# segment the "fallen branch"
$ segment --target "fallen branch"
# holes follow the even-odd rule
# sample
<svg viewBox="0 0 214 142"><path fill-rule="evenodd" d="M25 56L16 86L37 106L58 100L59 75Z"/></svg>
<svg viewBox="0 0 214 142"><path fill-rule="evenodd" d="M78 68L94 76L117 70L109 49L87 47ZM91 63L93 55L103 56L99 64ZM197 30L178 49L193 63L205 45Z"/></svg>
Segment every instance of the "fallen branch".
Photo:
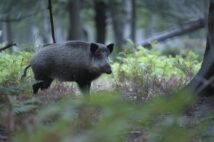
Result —
<svg viewBox="0 0 214 142"><path fill-rule="evenodd" d="M170 38L174 38L173 37L182 35L199 29L205 27L205 24L204 19L199 19L191 21L190 21L186 23L181 25L181 26L168 30L160 34L158 34L150 38L145 40L141 45L146 48L151 48L151 43L154 42L162 42Z"/></svg>
<svg viewBox="0 0 214 142"><path fill-rule="evenodd" d="M2 52L2 51L12 47L12 46L16 46L16 43L10 42L12 43L8 43L5 47L1 48L0 47L0 52Z"/></svg>

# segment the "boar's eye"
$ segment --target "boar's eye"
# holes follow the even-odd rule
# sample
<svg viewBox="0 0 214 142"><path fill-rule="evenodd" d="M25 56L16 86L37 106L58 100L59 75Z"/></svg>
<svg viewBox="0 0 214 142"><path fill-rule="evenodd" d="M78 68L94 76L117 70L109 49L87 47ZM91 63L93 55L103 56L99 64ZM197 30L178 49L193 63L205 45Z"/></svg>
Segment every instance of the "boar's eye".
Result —
<svg viewBox="0 0 214 142"><path fill-rule="evenodd" d="M93 53L94 54L97 50L99 46L97 44L93 43L90 44L90 49L91 53Z"/></svg>
<svg viewBox="0 0 214 142"><path fill-rule="evenodd" d="M113 50L114 44L112 43L108 45L107 46L108 50L109 48L110 53L110 55Z"/></svg>

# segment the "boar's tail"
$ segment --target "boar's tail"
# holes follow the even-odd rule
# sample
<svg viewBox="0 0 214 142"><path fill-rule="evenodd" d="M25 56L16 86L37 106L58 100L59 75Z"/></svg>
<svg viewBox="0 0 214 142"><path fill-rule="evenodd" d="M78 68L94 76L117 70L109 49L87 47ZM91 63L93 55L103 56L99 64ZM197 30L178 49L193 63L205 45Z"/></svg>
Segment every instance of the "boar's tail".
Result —
<svg viewBox="0 0 214 142"><path fill-rule="evenodd" d="M23 73L21 77L21 80L25 79L23 78L26 77L27 71L28 68L32 66L30 64L26 66Z"/></svg>

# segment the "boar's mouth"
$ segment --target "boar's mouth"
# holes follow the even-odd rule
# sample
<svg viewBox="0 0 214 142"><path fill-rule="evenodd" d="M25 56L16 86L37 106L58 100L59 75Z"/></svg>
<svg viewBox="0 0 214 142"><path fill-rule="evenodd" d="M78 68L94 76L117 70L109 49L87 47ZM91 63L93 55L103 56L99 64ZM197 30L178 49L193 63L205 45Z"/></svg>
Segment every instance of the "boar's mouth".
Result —
<svg viewBox="0 0 214 142"><path fill-rule="evenodd" d="M112 72L112 71L111 67L107 67L109 68L105 68L104 72L107 74L111 74Z"/></svg>

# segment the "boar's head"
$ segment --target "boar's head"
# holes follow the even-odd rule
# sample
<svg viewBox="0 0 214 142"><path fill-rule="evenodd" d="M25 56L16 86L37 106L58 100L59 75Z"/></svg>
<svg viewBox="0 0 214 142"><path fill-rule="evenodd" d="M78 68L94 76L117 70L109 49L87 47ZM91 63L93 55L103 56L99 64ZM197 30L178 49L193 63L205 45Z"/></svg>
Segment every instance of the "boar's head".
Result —
<svg viewBox="0 0 214 142"><path fill-rule="evenodd" d="M112 53L114 45L113 43L107 45L107 46L103 44L93 43L91 43L90 46L91 58L91 62L92 70L93 70L97 73L101 74L104 73L111 74L112 72L111 65L110 67L108 56Z"/></svg>

